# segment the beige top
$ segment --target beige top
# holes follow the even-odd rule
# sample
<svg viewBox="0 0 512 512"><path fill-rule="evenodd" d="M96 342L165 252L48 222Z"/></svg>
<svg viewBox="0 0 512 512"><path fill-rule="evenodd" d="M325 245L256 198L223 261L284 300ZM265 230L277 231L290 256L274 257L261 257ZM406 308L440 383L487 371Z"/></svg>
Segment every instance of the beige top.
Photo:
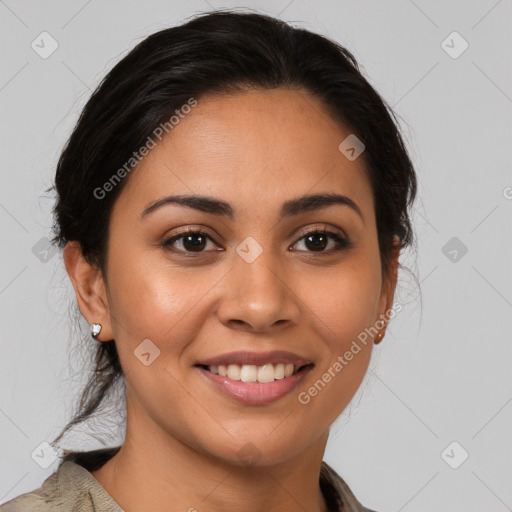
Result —
<svg viewBox="0 0 512 512"><path fill-rule="evenodd" d="M118 451L119 447L86 452L76 452L65 457L55 472L44 481L41 487L30 492L19 496L0 506L0 512L123 512L121 508L93 476L90 471L96 470ZM362 506L350 490L348 486L327 463L322 462L320 477L320 485L329 510L333 512L375 512ZM96 460L96 464L90 462L91 457Z"/></svg>

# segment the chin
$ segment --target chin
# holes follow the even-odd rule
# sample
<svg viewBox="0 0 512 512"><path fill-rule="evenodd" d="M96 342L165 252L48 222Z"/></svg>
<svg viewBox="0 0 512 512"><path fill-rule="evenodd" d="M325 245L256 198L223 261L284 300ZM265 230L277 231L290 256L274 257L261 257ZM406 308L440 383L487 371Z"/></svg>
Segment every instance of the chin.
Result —
<svg viewBox="0 0 512 512"><path fill-rule="evenodd" d="M211 456L220 460L227 464L235 466L247 468L272 466L284 463L294 458L306 450L312 441L307 442L302 435L300 438L292 436L290 432L283 431L279 433L263 434L251 436L247 435L248 428L244 435L239 437L234 436L225 442L219 442L212 446L210 441L209 446L204 446L204 450ZM267 431L271 432L272 428Z"/></svg>

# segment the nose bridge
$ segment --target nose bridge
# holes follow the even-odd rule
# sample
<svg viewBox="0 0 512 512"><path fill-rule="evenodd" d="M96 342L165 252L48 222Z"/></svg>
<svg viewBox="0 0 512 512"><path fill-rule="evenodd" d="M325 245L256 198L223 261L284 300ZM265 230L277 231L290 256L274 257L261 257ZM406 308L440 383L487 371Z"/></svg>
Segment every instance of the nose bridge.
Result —
<svg viewBox="0 0 512 512"><path fill-rule="evenodd" d="M291 283L287 283L283 265L273 250L259 246L254 240L245 240L236 249L233 259L233 267L230 273L228 288L218 312L221 321L226 324L230 323L240 325L241 321L246 327L261 331L268 329L277 323L281 324L297 321L299 312L297 300L292 291Z"/></svg>
<svg viewBox="0 0 512 512"><path fill-rule="evenodd" d="M283 277L282 267L275 256L270 249L264 249L253 261L244 259L244 256L237 255L234 259L234 271L237 280L247 296L254 295L257 297L261 295L272 295L274 299L283 295ZM240 253L248 248L241 245L239 248ZM248 254L255 249L250 248Z"/></svg>

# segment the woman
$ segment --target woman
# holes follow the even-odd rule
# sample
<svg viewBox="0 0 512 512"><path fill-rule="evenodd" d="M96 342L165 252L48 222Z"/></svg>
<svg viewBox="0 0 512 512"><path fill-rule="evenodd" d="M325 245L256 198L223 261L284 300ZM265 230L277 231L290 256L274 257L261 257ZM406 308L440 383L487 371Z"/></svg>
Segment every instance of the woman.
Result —
<svg viewBox="0 0 512 512"><path fill-rule="evenodd" d="M359 71L353 55L327 38L263 15L223 11L202 15L180 26L155 33L139 44L110 71L88 102L58 162L56 177L55 235L81 311L97 344L96 367L84 393L79 413L54 442L97 410L108 391L118 384L126 386L126 434L122 446L90 452L66 452L58 468L39 488L0 506L2 512L22 510L141 511L197 510L296 511L367 511L333 469L322 461L330 426L350 402L367 372L373 345L380 342L399 305L393 304L401 249L414 243L408 211L416 196L416 177L392 112Z"/></svg>

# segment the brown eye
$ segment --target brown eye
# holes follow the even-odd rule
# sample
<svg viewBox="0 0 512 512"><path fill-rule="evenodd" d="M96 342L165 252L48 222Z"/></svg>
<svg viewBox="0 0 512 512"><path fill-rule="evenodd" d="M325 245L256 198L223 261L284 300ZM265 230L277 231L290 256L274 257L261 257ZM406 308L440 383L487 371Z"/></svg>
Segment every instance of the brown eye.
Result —
<svg viewBox="0 0 512 512"><path fill-rule="evenodd" d="M163 242L163 247L173 247L179 251L184 252L194 252L199 253L203 252L209 240L211 241L210 235L202 231L193 231L191 230L172 237ZM180 243L182 247L175 247L176 242Z"/></svg>
<svg viewBox="0 0 512 512"><path fill-rule="evenodd" d="M307 252L328 253L335 251L343 250L351 247L351 243L345 238L344 238L335 232L326 230L315 230L303 236L296 244L303 242ZM328 245L330 240L337 242L327 250L325 250Z"/></svg>
<svg viewBox="0 0 512 512"><path fill-rule="evenodd" d="M206 245L206 237L200 234L190 234L183 237L183 245L186 250L199 251L203 250Z"/></svg>
<svg viewBox="0 0 512 512"><path fill-rule="evenodd" d="M315 234L310 234L305 237L305 243L307 248L314 251L318 250L322 251L328 244L328 239L329 237L322 233L313 233Z"/></svg>

